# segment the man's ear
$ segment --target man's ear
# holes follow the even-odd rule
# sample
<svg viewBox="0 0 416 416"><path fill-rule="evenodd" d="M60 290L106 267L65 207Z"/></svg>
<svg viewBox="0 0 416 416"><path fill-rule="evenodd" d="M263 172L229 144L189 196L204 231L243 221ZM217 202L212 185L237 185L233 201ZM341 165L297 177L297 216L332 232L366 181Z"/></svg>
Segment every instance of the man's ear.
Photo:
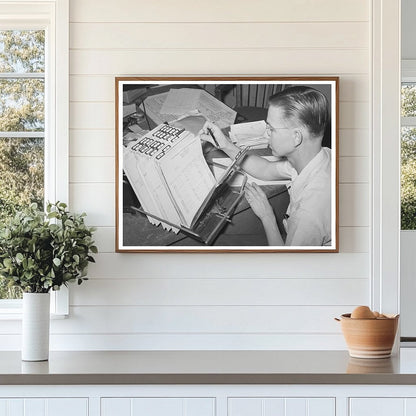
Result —
<svg viewBox="0 0 416 416"><path fill-rule="evenodd" d="M295 129L294 132L294 144L295 148L299 147L302 144L303 140L303 133L301 129Z"/></svg>

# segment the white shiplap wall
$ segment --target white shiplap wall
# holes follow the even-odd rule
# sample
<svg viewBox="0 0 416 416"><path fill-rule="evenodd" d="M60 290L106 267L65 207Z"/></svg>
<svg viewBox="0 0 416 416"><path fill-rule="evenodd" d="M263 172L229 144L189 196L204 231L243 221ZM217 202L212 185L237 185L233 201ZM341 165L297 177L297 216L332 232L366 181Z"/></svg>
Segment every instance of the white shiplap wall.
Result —
<svg viewBox="0 0 416 416"><path fill-rule="evenodd" d="M231 348L264 349L345 348L345 343L333 318L359 304L369 304L370 244L370 106L371 9L369 0L302 0L224 1L198 2L187 0L168 2L125 0L70 0L70 209L88 212L88 222L98 227L97 236L100 253L96 256L97 264L90 268L90 280L70 293L70 319L52 322L52 349L226 349ZM115 254L114 249L115 200L114 155L114 77L132 75L317 75L340 76L340 254ZM20 334L19 324L10 325L9 334Z"/></svg>

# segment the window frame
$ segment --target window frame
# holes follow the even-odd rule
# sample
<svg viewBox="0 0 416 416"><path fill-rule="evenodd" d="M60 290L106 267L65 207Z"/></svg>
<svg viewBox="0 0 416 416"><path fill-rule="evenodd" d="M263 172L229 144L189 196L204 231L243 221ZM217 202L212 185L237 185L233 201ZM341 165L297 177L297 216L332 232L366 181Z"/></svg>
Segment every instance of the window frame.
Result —
<svg viewBox="0 0 416 416"><path fill-rule="evenodd" d="M57 201L68 202L69 198L69 68L69 0L0 0L0 30L18 30L31 29L46 30L45 51L45 175L45 201ZM58 291L51 291L51 313L58 316L67 315L69 311L69 297L67 288L63 287ZM21 300L0 300L0 319L7 319L20 318L22 312L21 307Z"/></svg>
<svg viewBox="0 0 416 416"><path fill-rule="evenodd" d="M373 310L384 311L388 313L399 313L400 307L400 171L400 35L401 9L399 1L381 0L373 0L371 4L372 20L371 41L372 57L371 64L372 85L370 90L372 143L370 148L372 169L371 192L371 258L370 305Z"/></svg>
<svg viewBox="0 0 416 416"><path fill-rule="evenodd" d="M416 60L402 60L401 81L401 86L405 83L411 83L416 84ZM401 127L416 127L416 116L411 117L405 117L401 116Z"/></svg>
<svg viewBox="0 0 416 416"><path fill-rule="evenodd" d="M416 60L401 60L401 86L406 83L411 83L416 85ZM416 128L416 116L400 116L400 128L405 127ZM400 225L400 233L404 232L415 233L416 229L414 230L402 230Z"/></svg>

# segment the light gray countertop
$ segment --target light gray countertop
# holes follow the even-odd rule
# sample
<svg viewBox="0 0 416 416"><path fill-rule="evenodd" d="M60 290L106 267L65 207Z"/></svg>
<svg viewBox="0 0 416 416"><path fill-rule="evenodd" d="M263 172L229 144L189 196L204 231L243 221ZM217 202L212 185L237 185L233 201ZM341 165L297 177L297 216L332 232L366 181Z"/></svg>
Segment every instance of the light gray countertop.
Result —
<svg viewBox="0 0 416 416"><path fill-rule="evenodd" d="M48 362L22 362L20 352L0 352L0 385L56 385L70 384L74 385L91 384L416 384L416 348L402 348L399 354L387 359L358 359L350 358L347 351L91 351L51 352Z"/></svg>

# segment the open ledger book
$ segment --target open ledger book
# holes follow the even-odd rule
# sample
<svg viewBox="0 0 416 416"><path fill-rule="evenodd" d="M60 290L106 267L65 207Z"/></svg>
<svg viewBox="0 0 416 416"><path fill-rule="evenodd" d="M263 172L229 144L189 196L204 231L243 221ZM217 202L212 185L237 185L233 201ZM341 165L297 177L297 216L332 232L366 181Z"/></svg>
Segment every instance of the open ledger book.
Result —
<svg viewBox="0 0 416 416"><path fill-rule="evenodd" d="M124 148L124 171L141 204L141 212L145 213L149 221L155 225L162 225L166 230L177 232L184 229L191 234L206 234L201 240L205 242L212 239L212 235L200 227L217 228L222 224L214 224L216 218L221 220L229 214L243 196L243 185L238 192L232 192L225 182L237 173L237 164L245 155L245 151L241 152L238 159L226 169L220 179L216 180L203 155L200 136L184 128L187 119L170 124L162 123L138 140L130 143ZM213 208L220 193L224 195L224 190L230 194L226 209L219 212ZM207 220L206 216L208 210L210 214Z"/></svg>

